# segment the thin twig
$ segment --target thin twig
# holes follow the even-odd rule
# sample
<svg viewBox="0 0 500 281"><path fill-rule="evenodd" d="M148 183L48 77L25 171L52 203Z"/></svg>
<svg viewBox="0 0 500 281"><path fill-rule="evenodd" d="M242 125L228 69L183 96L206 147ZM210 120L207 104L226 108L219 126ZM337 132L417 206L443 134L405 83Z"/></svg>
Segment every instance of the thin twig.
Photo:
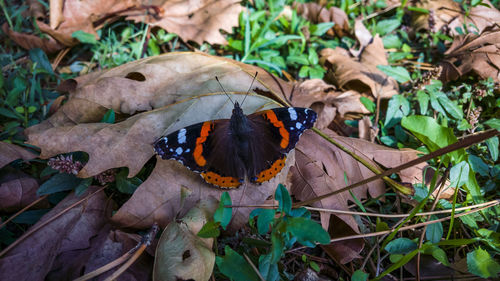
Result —
<svg viewBox="0 0 500 281"><path fill-rule="evenodd" d="M248 256L244 253L243 254L244 257L251 266L260 279L261 281L265 281L266 279L261 275L259 270L258 269L253 263Z"/></svg>

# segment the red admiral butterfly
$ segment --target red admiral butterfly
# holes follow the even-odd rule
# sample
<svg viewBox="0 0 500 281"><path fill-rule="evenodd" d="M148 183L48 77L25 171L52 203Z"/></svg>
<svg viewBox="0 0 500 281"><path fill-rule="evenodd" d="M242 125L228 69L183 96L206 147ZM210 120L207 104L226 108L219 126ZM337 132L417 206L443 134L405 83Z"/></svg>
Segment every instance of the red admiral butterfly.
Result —
<svg viewBox="0 0 500 281"><path fill-rule="evenodd" d="M199 172L206 182L224 188L235 188L242 184L245 177L252 183L260 183L270 180L279 173L285 164L286 154L293 149L304 131L311 128L316 120L317 115L312 109L292 107L277 108L258 112L246 116L238 102L235 102L231 118L208 121L188 126L159 139L154 144L154 150L163 159L174 159L180 162L192 171Z"/></svg>

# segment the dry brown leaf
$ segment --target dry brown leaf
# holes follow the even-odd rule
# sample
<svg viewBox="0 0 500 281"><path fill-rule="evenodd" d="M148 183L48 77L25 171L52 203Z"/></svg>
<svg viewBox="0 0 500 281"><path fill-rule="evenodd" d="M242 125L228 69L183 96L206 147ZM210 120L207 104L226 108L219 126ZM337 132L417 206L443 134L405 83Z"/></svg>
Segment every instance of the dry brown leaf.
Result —
<svg viewBox="0 0 500 281"><path fill-rule="evenodd" d="M212 250L213 238L202 238L197 236L197 234L205 223L211 219L218 205L217 199L212 198L208 198L201 201L193 208L179 221L171 222L162 233L156 249L153 280L169 281L170 280L209 280L212 273L215 262L215 255Z"/></svg>
<svg viewBox="0 0 500 281"><path fill-rule="evenodd" d="M357 61L347 55L345 50L341 48L331 49L323 49L320 53L325 66L332 71L333 77L327 75L327 79L332 80L332 82L340 88L346 90L354 90L360 93L369 93L374 97L389 98L398 93L399 89L397 82L392 78L388 76L376 68L377 63L384 64L381 59L375 57L380 57L381 50L383 50L383 45L377 35L372 42L373 46L368 46L364 49L370 51L361 53L361 61ZM385 52L383 57L385 58Z"/></svg>
<svg viewBox="0 0 500 281"><path fill-rule="evenodd" d="M315 126L320 129L327 128L335 118L337 112L342 116L349 112L368 114L369 112L360 101L361 95L355 91L350 91L342 92L338 91L331 85L326 83L320 79L310 79L298 84L294 91L294 93L291 97L294 105L298 106L311 108L317 112L319 116Z"/></svg>
<svg viewBox="0 0 500 281"><path fill-rule="evenodd" d="M169 32L176 33L185 41L191 40L201 44L205 41L211 44L227 44L226 40L219 30L221 29L231 33L233 27L238 26L238 18L243 8L240 4L240 0L212 0L190 1L186 0L182 1L162 0L154 3L162 12L157 17L150 15L148 16L144 15L137 16L137 12L125 13L126 15L134 14L127 18L137 21L143 21L163 28ZM149 5L145 2L144 5Z"/></svg>
<svg viewBox="0 0 500 281"><path fill-rule="evenodd" d="M116 260L138 245L142 238L139 235L127 233L119 230L111 230L111 225L106 225L95 237L91 239L91 244L85 256L82 253L79 257L69 256L60 256L70 261L75 260L74 265L80 265L80 268L76 268L78 273L86 274L91 272ZM125 280L134 281L149 280L152 272L153 257L145 252L124 272L120 276L117 280ZM53 280L65 280L68 276L76 274L60 270L50 272L49 277ZM114 272L114 269L102 274L91 280L104 280ZM62 260L59 256L57 260ZM151 245L148 249L152 247Z"/></svg>
<svg viewBox="0 0 500 281"><path fill-rule="evenodd" d="M63 253L69 252L74 253L78 251L89 247L91 238L102 228L110 214L110 203L104 192L101 191L83 203L69 210L63 215L32 234L15 247L5 254L0 260L0 280L12 281L29 280L45 280L45 277L54 266L59 266L56 260L57 256ZM48 213L41 218L33 227L34 228L83 198L71 193ZM95 187L89 187L87 192L81 196L85 196L98 189ZM79 275L79 271L71 273Z"/></svg>
<svg viewBox="0 0 500 281"><path fill-rule="evenodd" d="M15 170L13 171L7 170L5 174L0 177L0 211L10 213L17 211L30 204L40 197L36 193L39 186L37 180L24 173ZM48 207L48 202L44 201L34 206L39 208Z"/></svg>
<svg viewBox="0 0 500 281"><path fill-rule="evenodd" d="M335 35L339 37L347 36L350 32L350 28L348 18L345 12L341 9L337 7L331 7L327 9L319 4L315 3L301 3L295 2L293 5L297 12L297 14L315 23L332 22L336 24L326 33L331 36Z"/></svg>
<svg viewBox="0 0 500 281"><path fill-rule="evenodd" d="M153 155L152 143L161 136L198 122L229 117L233 107L228 97L220 92L220 87L214 79L217 75L227 92L241 92L229 94L232 99L242 101L257 70L259 74L252 89L277 99L285 99L283 95L290 95L292 86L256 67L243 64L230 60L197 53L171 53L166 55L149 58L98 73L94 73L78 78L67 102L47 120L26 130L29 142L41 148L41 158L48 158L58 154L76 151L83 151L89 154L89 161L78 175L87 178L112 168L129 167L129 176L135 175ZM178 212L182 213L190 208L200 199L210 195L219 198L222 191L205 184L199 176L172 160L159 160L152 174L139 188L132 197L112 218L119 225L138 228L147 228L156 220L164 227ZM250 185L229 191L235 203L257 204L262 202L273 193L278 183L283 182L288 169L284 169L280 176L260 186ZM274 100L250 94L242 106L246 114L279 106ZM121 118L114 124L99 123L108 108L112 108ZM234 216L233 225L239 226L246 222L250 209L239 209ZM180 209L180 189L184 186L193 191L183 209ZM287 165L293 164L293 154L289 154Z"/></svg>
<svg viewBox="0 0 500 281"><path fill-rule="evenodd" d="M16 32L9 29L7 23L3 23L2 28L3 32L11 39L23 48L28 49L37 48L41 48L44 52L49 53L53 53L57 51L62 49L64 46L52 38L53 37L48 36L48 38L42 38L38 36L30 34Z"/></svg>
<svg viewBox="0 0 500 281"><path fill-rule="evenodd" d="M5 142L1 141L0 144L0 168L1 168L13 161L17 159L29 160L37 157L36 155L30 152L19 146Z"/></svg>
<svg viewBox="0 0 500 281"><path fill-rule="evenodd" d="M445 58L440 64L443 68L440 79L445 82L451 81L459 78L471 72L476 74L483 79L492 78L497 82L500 82L500 30L494 31L487 31L479 35L471 34L456 37L449 49L445 53Z"/></svg>
<svg viewBox="0 0 500 281"><path fill-rule="evenodd" d="M432 30L434 32L445 29L447 31L452 35L460 35L456 28L463 29L464 25L467 26L467 32L476 33L481 33L489 27L497 25L500 21L500 11L495 8L490 2L486 0L481 2L487 6L481 5L471 8L467 16L458 2L451 0L426 0L424 1L416 1L416 7L422 8L431 11L431 12L427 14L415 12L412 15L412 22L414 27L417 32L423 30ZM430 25L429 17L433 17L434 26Z"/></svg>

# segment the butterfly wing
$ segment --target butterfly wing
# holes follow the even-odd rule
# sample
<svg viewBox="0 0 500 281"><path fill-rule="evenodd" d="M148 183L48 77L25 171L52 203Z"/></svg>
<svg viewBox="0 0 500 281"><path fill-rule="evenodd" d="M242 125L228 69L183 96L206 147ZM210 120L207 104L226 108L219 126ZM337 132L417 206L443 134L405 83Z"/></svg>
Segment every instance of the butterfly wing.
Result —
<svg viewBox="0 0 500 281"><path fill-rule="evenodd" d="M163 159L173 159L178 161L191 170L200 173L204 180L214 185L225 188L234 188L239 186L243 180L243 177L234 177L242 174L236 172L235 168L239 165L231 162L237 161L232 155L227 143L230 143L227 139L229 135L228 129L229 119L222 119L220 120L208 121L192 125L172 133L157 140L154 144L154 151Z"/></svg>
<svg viewBox="0 0 500 281"><path fill-rule="evenodd" d="M254 133L249 146L251 151L252 159L249 164L247 173L251 182L257 183L261 183L269 180L278 174L284 166L287 153L294 148L300 137L305 130L312 128L317 118L317 114L312 109L288 107L289 108L278 108L255 113L248 116Z"/></svg>

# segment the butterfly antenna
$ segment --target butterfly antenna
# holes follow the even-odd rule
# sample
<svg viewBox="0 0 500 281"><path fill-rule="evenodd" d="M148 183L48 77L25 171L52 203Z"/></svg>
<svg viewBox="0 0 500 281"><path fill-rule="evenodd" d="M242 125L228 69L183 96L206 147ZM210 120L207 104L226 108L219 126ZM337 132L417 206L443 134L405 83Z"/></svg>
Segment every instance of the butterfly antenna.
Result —
<svg viewBox="0 0 500 281"><path fill-rule="evenodd" d="M229 99L230 100L233 105L234 103L230 96L226 91L220 82L217 76L215 76L215 78L218 83L223 91Z"/></svg>
<svg viewBox="0 0 500 281"><path fill-rule="evenodd" d="M249 93L252 88L254 82L258 74L258 72L256 72L254 76L250 86L241 104L242 106L244 102Z"/></svg>

